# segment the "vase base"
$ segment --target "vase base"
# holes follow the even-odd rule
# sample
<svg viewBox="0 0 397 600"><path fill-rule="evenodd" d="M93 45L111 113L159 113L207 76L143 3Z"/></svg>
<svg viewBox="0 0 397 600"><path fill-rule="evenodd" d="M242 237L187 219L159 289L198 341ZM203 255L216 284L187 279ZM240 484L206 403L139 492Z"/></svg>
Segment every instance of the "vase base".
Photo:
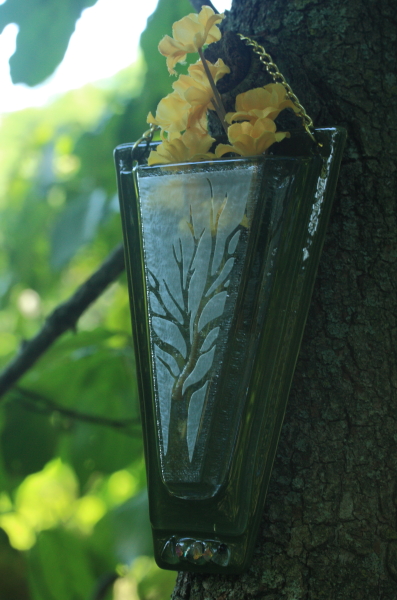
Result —
<svg viewBox="0 0 397 600"><path fill-rule="evenodd" d="M238 573L244 570L247 556L241 550L246 547L248 539L247 535L222 539L216 536L212 538L200 536L194 537L186 537L175 535L164 537L163 532L153 531L154 537L155 558L158 566L164 569L182 571L189 570L204 573Z"/></svg>
<svg viewBox="0 0 397 600"><path fill-rule="evenodd" d="M184 500L203 500L210 499L216 496L222 486L213 484L200 482L167 481L166 485L169 493L175 497Z"/></svg>

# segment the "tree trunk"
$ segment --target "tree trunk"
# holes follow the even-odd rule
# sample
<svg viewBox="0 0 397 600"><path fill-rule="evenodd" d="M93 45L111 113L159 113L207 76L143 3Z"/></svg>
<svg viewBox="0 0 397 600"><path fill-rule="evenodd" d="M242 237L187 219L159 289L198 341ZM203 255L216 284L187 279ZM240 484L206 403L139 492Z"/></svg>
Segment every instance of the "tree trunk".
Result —
<svg viewBox="0 0 397 600"><path fill-rule="evenodd" d="M228 577L179 574L173 600L241 600L255 598L270 600L395 600L397 596L397 542L396 509L397 454L396 401L397 376L396 355L396 168L396 14L393 0L234 0L233 9L224 23L224 29L253 36L270 53L317 126L343 125L348 129L348 140L335 202L290 397L252 565L246 574ZM222 43L238 68L232 78L235 86L246 74L239 65L246 65L247 57L225 36ZM246 78L236 90L264 84L257 76L260 69L255 58Z"/></svg>

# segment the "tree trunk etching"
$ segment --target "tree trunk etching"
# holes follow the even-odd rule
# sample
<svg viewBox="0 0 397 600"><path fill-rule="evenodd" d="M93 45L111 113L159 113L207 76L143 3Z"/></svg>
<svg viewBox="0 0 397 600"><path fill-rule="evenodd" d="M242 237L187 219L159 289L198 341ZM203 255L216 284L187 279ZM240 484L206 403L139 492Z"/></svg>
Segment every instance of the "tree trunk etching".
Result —
<svg viewBox="0 0 397 600"><path fill-rule="evenodd" d="M321 0L236 0L222 28L253 37L270 53L317 126L343 125L349 133L339 184L290 397L252 565L248 572L238 577L207 576L185 573L178 576L173 600L243 600L257 598L269 600L395 600L397 585L396 465L397 461L396 395L397 381L396 352L396 261L397 257L396 196L396 110L395 97L396 20L394 3L389 0L358 0L352 2ZM232 35L225 35L223 41L210 50L236 69L218 84L228 102L237 92L269 82L256 58L248 62L246 50Z"/></svg>
<svg viewBox="0 0 397 600"><path fill-rule="evenodd" d="M209 214L210 252L205 282L197 310L193 313L191 307L191 282L196 270L195 263L206 228L197 233L194 223L192 206L187 224L193 241L193 252L187 261L180 238L177 247L173 246L173 257L178 269L182 303L177 299L170 289L166 279L162 279L163 290L157 277L149 271L148 290L153 294L161 308L162 314L152 308L152 317L164 319L177 327L186 345L186 356L171 345L169 339L151 330L154 343L168 358L173 357L178 367L178 374L174 371L170 363L161 356L157 356L159 361L174 380L170 401L170 415L167 450L164 457L164 466L167 472L167 476L179 481L189 477L189 473L192 469L192 457L189 453L188 442L188 413L192 395L206 384L211 377L211 361L208 361L208 368L193 383L188 379L194 374L198 361L203 357L214 353L217 337L214 330L218 328L222 315L212 316L204 326L201 322L204 312L209 306L211 301L218 298L220 294L226 295L228 277L234 263L234 257L237 244L231 244L232 240L237 241L242 225L237 225L230 234L225 237L223 254L219 265L215 265L215 254L219 230L219 221L226 206L228 198L227 193L217 211L215 210L212 186L208 178L211 206ZM164 301L164 289L168 295L181 318L177 319ZM186 261L186 274L183 273Z"/></svg>

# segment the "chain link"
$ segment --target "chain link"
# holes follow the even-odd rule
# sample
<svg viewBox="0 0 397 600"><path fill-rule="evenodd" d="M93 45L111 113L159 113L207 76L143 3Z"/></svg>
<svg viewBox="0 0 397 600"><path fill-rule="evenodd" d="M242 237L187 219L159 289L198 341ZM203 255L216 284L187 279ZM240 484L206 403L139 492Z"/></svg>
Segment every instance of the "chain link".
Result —
<svg viewBox="0 0 397 600"><path fill-rule="evenodd" d="M255 41L250 38L238 33L239 38L246 43L246 45L253 47L253 51L258 55L261 62L265 67L267 71L273 79L275 83L281 83L286 90L287 96L295 105L299 111L297 114L301 117L303 126L308 134L315 143L318 143L313 134L314 125L310 116L309 116L290 86L287 82L270 55L265 51L264 47L260 45Z"/></svg>
<svg viewBox="0 0 397 600"><path fill-rule="evenodd" d="M143 133L141 137L133 144L132 151L136 149L138 145L144 141L148 142L149 144L152 140L153 136L155 132L156 131L160 129L160 127L156 125L152 124L151 124L149 129Z"/></svg>
<svg viewBox="0 0 397 600"><path fill-rule="evenodd" d="M298 109L298 114L301 118L304 129L313 141L321 146L314 137L313 132L314 127L313 122L289 84L287 82L270 55L265 51L264 47L259 44L254 40L248 37L238 33L239 38L246 43L246 45L251 46L270 75L273 79L275 83L281 83L286 90L287 96L295 105ZM151 124L149 129L143 133L141 137L134 143L132 150L133 152L143 140L150 144L155 132L161 128L157 125Z"/></svg>

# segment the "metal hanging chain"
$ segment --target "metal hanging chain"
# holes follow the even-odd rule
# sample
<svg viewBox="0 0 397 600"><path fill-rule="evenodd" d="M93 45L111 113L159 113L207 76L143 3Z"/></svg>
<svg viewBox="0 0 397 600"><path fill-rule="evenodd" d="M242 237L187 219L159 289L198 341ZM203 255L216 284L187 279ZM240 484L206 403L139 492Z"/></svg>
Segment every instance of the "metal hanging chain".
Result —
<svg viewBox="0 0 397 600"><path fill-rule="evenodd" d="M149 129L143 133L139 139L133 144L132 151L133 151L137 148L139 144L145 141L149 144L151 142L154 134L160 127L156 125L152 124L151 124Z"/></svg>
<svg viewBox="0 0 397 600"><path fill-rule="evenodd" d="M254 53L258 55L261 62L273 79L275 83L281 83L286 90L287 96L295 105L299 109L297 114L301 117L303 126L306 132L315 143L320 146L322 145L316 139L313 134L314 126L313 122L310 116L309 116L290 86L287 82L270 55L265 51L264 47L259 44L254 40L248 37L238 33L240 39L253 48ZM140 143L144 141L148 144L152 141L153 136L155 132L161 128L157 125L151 124L149 129L143 133L141 137L134 143L132 150L133 153Z"/></svg>
<svg viewBox="0 0 397 600"><path fill-rule="evenodd" d="M260 45L255 41L250 38L238 33L239 38L246 43L246 45L253 47L253 51L258 55L261 62L273 79L275 83L281 83L286 90L287 96L295 105L299 110L298 114L301 118L305 130L314 142L318 145L318 143L313 134L314 125L310 116L309 116L290 86L287 82L270 55L265 51L264 47Z"/></svg>

